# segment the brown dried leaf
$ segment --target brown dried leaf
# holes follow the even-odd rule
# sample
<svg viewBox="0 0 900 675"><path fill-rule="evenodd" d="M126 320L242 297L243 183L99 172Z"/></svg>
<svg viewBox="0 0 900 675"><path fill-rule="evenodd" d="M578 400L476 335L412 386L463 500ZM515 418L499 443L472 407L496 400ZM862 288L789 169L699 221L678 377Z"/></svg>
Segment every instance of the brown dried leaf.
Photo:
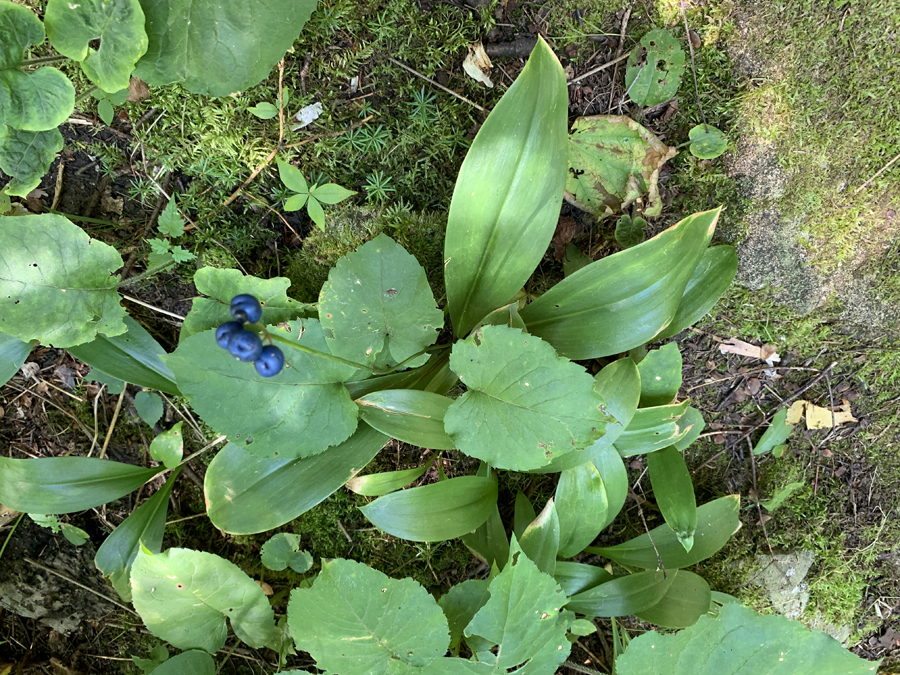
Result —
<svg viewBox="0 0 900 675"><path fill-rule="evenodd" d="M142 79L135 77L131 77L128 89L129 89L128 102L137 102L146 99L150 97L150 91L148 86Z"/></svg>
<svg viewBox="0 0 900 675"><path fill-rule="evenodd" d="M463 63L463 69L471 78L484 84L489 88L493 88L493 84L489 76L490 70L492 65L490 59L486 53L480 41L468 46L468 53Z"/></svg>
<svg viewBox="0 0 900 675"><path fill-rule="evenodd" d="M560 216L556 229L551 242L554 250L554 256L558 262L564 260L567 245L571 242L575 235L577 227L576 219L566 216Z"/></svg>

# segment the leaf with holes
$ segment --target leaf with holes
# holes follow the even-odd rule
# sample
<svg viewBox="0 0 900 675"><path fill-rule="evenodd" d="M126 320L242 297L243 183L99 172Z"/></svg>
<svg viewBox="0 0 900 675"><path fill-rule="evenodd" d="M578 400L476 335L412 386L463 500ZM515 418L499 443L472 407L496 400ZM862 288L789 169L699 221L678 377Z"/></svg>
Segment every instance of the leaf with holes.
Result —
<svg viewBox="0 0 900 675"><path fill-rule="evenodd" d="M262 647L272 636L275 628L274 613L260 586L234 564L213 554L173 547L161 554L153 554L143 548L132 565L131 584L134 607L151 633L180 649L202 649L212 654L223 647L227 638L226 617L237 637L252 647Z"/></svg>
<svg viewBox="0 0 900 675"><path fill-rule="evenodd" d="M343 383L353 377L358 369L340 362L283 347L286 366L278 375L263 379L250 364L238 361L216 346L214 331L210 330L190 337L164 359L174 372L182 392L190 401L193 408L208 424L253 455L272 458L295 458L315 455L348 439L356 429L358 410ZM330 350L321 325L314 319L289 322L289 330L270 328L271 332L328 355Z"/></svg>
<svg viewBox="0 0 900 675"><path fill-rule="evenodd" d="M549 344L517 329L501 326L484 326L466 340L454 344L450 359L451 366L468 390L451 405L445 416L445 429L461 451L499 468L515 470L528 470L548 464L553 457L590 445L603 434L608 417L604 410L604 399L595 391L593 378L581 367L558 356Z"/></svg>
<svg viewBox="0 0 900 675"><path fill-rule="evenodd" d="M337 559L322 564L322 570L310 588L299 588L292 591L287 611L288 623L298 649L308 652L316 660L318 668L344 675L367 675L397 673L425 667L446 653L450 639L447 619L431 595L413 579L393 580L380 572L353 561Z"/></svg>
<svg viewBox="0 0 900 675"><path fill-rule="evenodd" d="M117 286L119 278L110 274L123 265L121 257L113 247L91 238L81 229L62 216L47 214L17 217L0 217L0 241L4 242L0 255L0 331L24 341L35 339L60 349L90 341L100 332L111 337L125 332L124 309L120 306Z"/></svg>
<svg viewBox="0 0 900 675"><path fill-rule="evenodd" d="M148 40L144 26L145 20L144 13L138 0L79 0L75 3L68 0L48 0L44 19L48 37L52 45L62 54L80 62L82 69L89 80L107 92L116 92L128 88L131 74L137 62L147 50ZM91 42L99 39L100 43L96 50L91 46Z"/></svg>
<svg viewBox="0 0 900 675"><path fill-rule="evenodd" d="M640 106L652 106L666 101L676 94L684 71L685 55L677 40L667 29L654 29L645 34L640 43L641 47L634 49L626 64L625 84L631 100Z"/></svg>
<svg viewBox="0 0 900 675"><path fill-rule="evenodd" d="M48 172L57 153L62 150L64 142L62 135L56 128L45 131L25 131L6 126L0 126L0 169L13 179L3 188L7 195L25 197L39 185L42 177Z"/></svg>
<svg viewBox="0 0 900 675"><path fill-rule="evenodd" d="M443 312L438 309L424 270L412 255L386 235L381 234L336 263L320 293L319 314L322 326L334 335L328 341L334 354L359 363L375 363L376 359L393 365L402 362L434 343L444 321ZM414 367L423 364L429 357L425 354L407 364Z"/></svg>
<svg viewBox="0 0 900 675"><path fill-rule="evenodd" d="M45 131L53 129L67 120L74 108L75 96L74 86L63 73L53 67L44 67L32 72L24 72L19 69L25 50L44 41L44 26L31 10L15 3L1 2L0 7L0 123L22 131ZM8 174L6 167L0 166ZM17 191L8 194L18 195Z"/></svg>

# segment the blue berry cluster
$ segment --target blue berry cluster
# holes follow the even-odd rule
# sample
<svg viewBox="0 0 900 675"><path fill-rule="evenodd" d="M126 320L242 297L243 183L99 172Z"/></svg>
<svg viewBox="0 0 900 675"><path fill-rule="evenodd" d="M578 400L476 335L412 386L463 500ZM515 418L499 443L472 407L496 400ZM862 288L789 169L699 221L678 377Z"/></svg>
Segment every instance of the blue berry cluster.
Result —
<svg viewBox="0 0 900 675"><path fill-rule="evenodd" d="M247 294L234 296L230 305L231 317L236 320L221 324L216 331L216 341L219 347L225 349L241 362L253 362L258 373L264 377L271 377L279 373L284 368L284 355L278 347L271 345L264 346L258 334L244 329L245 323L257 323L262 317L262 308L259 302L254 296Z"/></svg>

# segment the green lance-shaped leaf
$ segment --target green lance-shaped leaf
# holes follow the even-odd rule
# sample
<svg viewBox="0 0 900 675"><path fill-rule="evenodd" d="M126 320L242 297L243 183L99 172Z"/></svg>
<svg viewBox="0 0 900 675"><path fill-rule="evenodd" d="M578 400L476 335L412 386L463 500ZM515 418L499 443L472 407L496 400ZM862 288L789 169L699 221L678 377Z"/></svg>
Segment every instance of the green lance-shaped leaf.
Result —
<svg viewBox="0 0 900 675"><path fill-rule="evenodd" d="M554 500L550 498L541 513L525 528L519 541L521 549L537 566L540 571L551 576L554 574L556 561L560 545L560 522Z"/></svg>
<svg viewBox="0 0 900 675"><path fill-rule="evenodd" d="M685 287L709 242L720 214L720 209L692 215L644 243L594 262L568 277L520 311L529 331L547 341L562 355L572 359L589 359L623 352L650 341L672 321L680 304Z"/></svg>
<svg viewBox="0 0 900 675"><path fill-rule="evenodd" d="M7 195L24 197L39 185L42 177L48 172L57 152L62 150L64 143L62 135L56 128L44 131L25 131L6 126L0 126L0 169L13 179L3 188Z"/></svg>
<svg viewBox="0 0 900 675"><path fill-rule="evenodd" d="M565 77L558 59L540 37L526 66L492 111L476 137L461 167L449 213L444 252L446 289L450 314L456 335L465 335L488 313L508 303L531 275L548 247L557 223L567 168L566 141L567 95Z"/></svg>
<svg viewBox="0 0 900 675"><path fill-rule="evenodd" d="M457 655L464 630L478 611L486 604L490 597L489 588L489 580L469 579L453 586L446 594L442 595L438 602L448 621L451 639L449 649L453 653Z"/></svg>
<svg viewBox="0 0 900 675"><path fill-rule="evenodd" d="M738 260L734 247L725 245L708 248L704 253L687 284L674 317L668 326L655 339L663 339L671 337L698 321L709 312L731 284L737 270Z"/></svg>
<svg viewBox="0 0 900 675"><path fill-rule="evenodd" d="M647 129L628 117L602 115L578 118L573 124L568 146L570 169L566 182L566 199L578 208L593 213L597 219L611 216L627 209L646 194L646 207L642 212L648 216L658 216L663 206L658 187L660 169L666 162L677 154L676 149L668 146ZM636 223L629 218L615 236L621 245L637 245L643 238L642 230L646 223ZM623 242L619 235L624 233L626 225L635 227L636 238Z"/></svg>
<svg viewBox="0 0 900 675"><path fill-rule="evenodd" d="M666 343L659 349L649 351L638 365L641 378L641 396L639 404L641 408L667 405L673 402L682 383L682 358L677 343Z"/></svg>
<svg viewBox="0 0 900 675"><path fill-rule="evenodd" d="M253 455L282 458L306 457L317 454L350 438L357 426L357 408L342 383L352 378L358 369L342 363L282 346L287 367L275 377L262 378L250 364L238 361L216 345L214 331L210 330L187 338L165 361L175 373L181 391L190 401L193 408L208 424ZM329 355L329 347L319 321L308 319L289 322L289 330L270 328L271 332Z"/></svg>
<svg viewBox="0 0 900 675"><path fill-rule="evenodd" d="M455 478L388 494L359 509L376 526L395 537L415 541L442 541L458 537L474 530L487 520L497 500L497 479L475 476L462 476Z"/></svg>
<svg viewBox="0 0 900 675"><path fill-rule="evenodd" d="M649 454L647 458L649 475L656 501L665 520L687 552L691 550L698 519L696 500L690 474L680 450L670 446L661 450Z"/></svg>
<svg viewBox="0 0 900 675"><path fill-rule="evenodd" d="M123 319L127 329L125 333L111 337L99 335L92 341L67 349L72 355L107 375L150 389L154 389L173 395L180 395L175 380L174 374L161 358L166 352L146 329L129 316L125 315Z"/></svg>
<svg viewBox="0 0 900 675"><path fill-rule="evenodd" d="M537 514L529 498L520 490L516 494L514 509L514 518L513 531L517 538L521 538L525 530L535 519Z"/></svg>
<svg viewBox="0 0 900 675"><path fill-rule="evenodd" d="M153 554L144 549L140 551L132 566L131 582L134 607L151 633L180 649L202 649L212 654L224 646L227 637L226 616L238 638L252 647L263 647L272 636L275 628L274 613L261 588L236 565L213 554L173 547L161 554Z"/></svg>
<svg viewBox="0 0 900 675"><path fill-rule="evenodd" d="M604 435L590 446L555 457L548 465L531 471L535 473L551 473L579 467L589 461L597 462L597 456L609 449L630 423L637 409L641 388L640 374L632 358L621 358L603 368L595 377L594 389L606 400L606 410L612 417L608 419Z"/></svg>
<svg viewBox="0 0 900 675"><path fill-rule="evenodd" d="M616 670L619 675L718 675L725 673L737 675L873 675L878 670L879 662L866 661L842 647L840 643L821 631L809 629L801 623L776 615L762 616L740 604L733 603L723 606L717 618L702 617L691 627L683 631L663 635L655 631L648 632L633 639L625 653L617 659Z"/></svg>
<svg viewBox="0 0 900 675"><path fill-rule="evenodd" d="M688 407L679 422L681 426L689 426L690 430L679 440L672 445L679 451L684 450L697 440L705 427L705 421L700 411L692 407Z"/></svg>
<svg viewBox="0 0 900 675"><path fill-rule="evenodd" d="M48 0L44 20L49 40L56 50L80 63L85 75L105 92L116 92L128 88L130 77L138 60L147 51L148 39L144 27L145 17L138 0L80 0L74 3L67 0ZM89 44L96 39L100 40L99 48L95 50Z"/></svg>
<svg viewBox="0 0 900 675"><path fill-rule="evenodd" d="M569 598L566 608L574 612L594 617L615 617L632 615L647 609L660 602L678 575L678 570L653 570L616 577Z"/></svg>
<svg viewBox="0 0 900 675"><path fill-rule="evenodd" d="M344 675L384 675L413 671L426 666L446 653L449 640L448 621L435 600L422 586L412 579L395 580L358 562L338 559L322 563L322 569L311 588L293 590L288 608L288 623L298 649L308 652L316 660L318 668Z"/></svg>
<svg viewBox="0 0 900 675"><path fill-rule="evenodd" d="M606 493L607 508L605 514L605 518L595 523L594 528L599 527L601 531L611 524L621 511L627 497L629 486L627 471L623 460L614 446L607 446L594 456L593 463L597 469L603 481L603 487Z"/></svg>
<svg viewBox="0 0 900 675"><path fill-rule="evenodd" d="M495 565L499 569L503 569L509 557L509 540L496 502L495 502L486 521L472 532L462 535L461 539L464 545L476 556L492 569ZM480 477L491 477L495 473L487 463L481 462L476 475ZM533 520L534 514L532 509L532 517L529 521Z"/></svg>
<svg viewBox="0 0 900 675"><path fill-rule="evenodd" d="M97 551L94 562L97 567L110 582L121 598L129 603L132 597L130 581L132 565L142 545L154 553L160 553L163 541L169 496L181 471L177 469L169 476L164 485L120 524L106 539Z"/></svg>
<svg viewBox="0 0 900 675"><path fill-rule="evenodd" d="M22 131L44 131L53 129L67 120L74 108L75 93L73 85L63 73L54 68L46 67L27 73L19 69L26 49L33 45L40 45L44 40L44 26L31 10L15 3L1 2L0 7L0 123ZM19 192L7 192L17 196Z"/></svg>
<svg viewBox="0 0 900 675"><path fill-rule="evenodd" d="M803 481L789 483L782 489L777 492L771 499L759 502L761 506L771 513L779 507L797 490L805 486Z"/></svg>
<svg viewBox="0 0 900 675"><path fill-rule="evenodd" d="M608 495L601 474L591 461L579 467L562 471L555 493L560 527L560 535L559 558L570 558L580 552L594 540L608 521Z"/></svg>
<svg viewBox="0 0 900 675"><path fill-rule="evenodd" d="M444 417L453 400L433 393L408 389L390 389L369 394L357 400L360 418L378 430L408 444L430 449L447 450L455 448L453 441L444 430Z"/></svg>
<svg viewBox="0 0 900 675"><path fill-rule="evenodd" d="M195 650L191 650L177 655L154 668L152 672L158 675L215 675L216 671L216 667L215 662L209 654L203 651Z"/></svg>
<svg viewBox="0 0 900 675"><path fill-rule="evenodd" d="M460 450L501 469L528 470L548 464L553 457L588 446L603 434L608 415L604 411L604 400L593 388L594 380L581 367L557 356L550 345L517 329L500 326L484 326L465 341L454 343L450 359L451 368L466 386L467 391L451 405L445 416L445 429Z"/></svg>
<svg viewBox="0 0 900 675"><path fill-rule="evenodd" d="M337 184L331 183L327 183L322 185L315 185L310 188L310 195L314 196L316 200L322 203L331 205L339 203L358 193L347 189Z"/></svg>
<svg viewBox="0 0 900 675"><path fill-rule="evenodd" d="M709 611L711 599L711 592L708 584L701 576L685 570L680 570L663 598L658 603L647 609L637 613L638 618L658 626L675 629L686 628L695 624L700 617L706 615Z"/></svg>
<svg viewBox="0 0 900 675"><path fill-rule="evenodd" d="M135 408L140 418L147 424L152 427L160 420L163 414L163 403L161 397L157 394L152 392L142 391L136 394L134 400Z"/></svg>
<svg viewBox="0 0 900 675"><path fill-rule="evenodd" d="M119 498L138 488L160 471L154 468L149 469L113 461L80 457L61 457L30 459L15 459L0 457L0 504L20 512L50 514L70 513L89 509Z"/></svg>
<svg viewBox="0 0 900 675"><path fill-rule="evenodd" d="M689 132L690 144L689 149L692 155L701 159L714 159L724 153L727 148L728 141L724 133L718 129L705 124L700 124L693 127Z"/></svg>
<svg viewBox="0 0 900 675"><path fill-rule="evenodd" d="M16 338L0 333L0 386L5 385L19 370L25 362L32 349L33 343L20 341Z"/></svg>
<svg viewBox="0 0 900 675"><path fill-rule="evenodd" d="M368 464L389 439L363 422L348 440L322 454L302 459L275 459L255 457L236 445L230 443L216 455L208 467L204 483L204 489L209 518L217 528L232 534L253 534L277 528L301 515L328 497Z"/></svg>
<svg viewBox="0 0 900 675"><path fill-rule="evenodd" d="M612 547L588 547L587 552L602 556L624 565L646 569L657 569L659 557L667 570L689 567L713 555L721 549L740 528L739 512L740 498L737 494L718 499L698 507L698 523L694 538L694 544L690 551L686 551L671 528L666 524L654 529L649 533Z"/></svg>
<svg viewBox="0 0 900 675"><path fill-rule="evenodd" d="M684 438L690 431L690 425L686 422L682 422L688 408L688 401L682 403L638 409L628 426L615 442L615 446L622 458L639 454L650 453L675 444Z"/></svg>
<svg viewBox="0 0 900 675"><path fill-rule="evenodd" d="M15 217L0 217L0 241L4 242L0 255L0 331L24 341L36 339L59 348L64 348L90 341L99 333L114 336L125 332L124 315L116 288L119 278L110 274L123 265L121 257L114 248L91 238L81 229L62 216L47 214Z"/></svg>
<svg viewBox="0 0 900 675"><path fill-rule="evenodd" d="M328 342L334 354L359 363L375 363L377 359L392 365L404 361L434 343L443 324L443 312L438 309L423 268L405 249L386 235L381 234L353 252L340 259L332 270L320 293L319 316L323 327L331 333ZM427 354L409 363L416 367L428 360Z"/></svg>
<svg viewBox="0 0 900 675"><path fill-rule="evenodd" d="M631 100L640 106L652 106L670 99L676 94L684 71L685 55L676 38L667 29L654 29L645 34L639 43L643 49L635 49L626 63L626 86Z"/></svg>
<svg viewBox="0 0 900 675"><path fill-rule="evenodd" d="M602 583L612 580L613 576L605 569L597 566L561 560L557 562L554 577L568 597L590 589Z"/></svg>
<svg viewBox="0 0 900 675"><path fill-rule="evenodd" d="M291 533L278 533L263 544L261 551L261 563L270 570L281 571L290 566L293 571L302 574L309 570L314 560L308 552L299 550L300 535Z"/></svg>
<svg viewBox="0 0 900 675"><path fill-rule="evenodd" d="M775 416L753 449L753 455L759 455L774 450L785 442L793 430L794 426L786 422L788 408L784 406Z"/></svg>
<svg viewBox="0 0 900 675"><path fill-rule="evenodd" d="M420 478L434 462L429 461L420 467L410 469L370 474L363 476L355 476L346 483L346 487L353 492L365 496L376 497L385 495L400 489Z"/></svg>
<svg viewBox="0 0 900 675"><path fill-rule="evenodd" d="M290 299L286 293L291 283L289 279L281 276L266 280L243 274L239 270L203 267L194 274L194 281L197 291L209 297L193 299L191 310L186 317L180 335L180 341L202 331L217 327L225 322L234 320L230 314L230 304L233 297L240 294L250 294L258 299L262 307L262 317L260 323L267 325L273 325L310 315L313 306Z"/></svg>
<svg viewBox="0 0 900 675"><path fill-rule="evenodd" d="M263 80L291 46L316 7L316 0L246 0L236 3L231 0L141 0L149 41L147 52L137 64L136 75L151 85L163 85L177 82L193 93L215 96L224 96L247 89Z"/></svg>
<svg viewBox="0 0 900 675"><path fill-rule="evenodd" d="M569 654L570 644L565 637L567 622L560 617L560 611L565 598L559 586L550 576L545 574L525 555L514 540L508 565L493 579L489 587L490 599L476 614L465 630L465 637L476 636L500 647L495 654L485 653L485 658L496 670L486 672L510 672L510 669L527 663L538 672L555 672L554 666L561 664ZM538 664L550 667L543 671Z"/></svg>
<svg viewBox="0 0 900 675"><path fill-rule="evenodd" d="M174 468L181 462L183 454L183 439L182 428L183 422L179 421L171 428L156 436L151 443L149 449L149 453L153 459L164 464L168 468Z"/></svg>

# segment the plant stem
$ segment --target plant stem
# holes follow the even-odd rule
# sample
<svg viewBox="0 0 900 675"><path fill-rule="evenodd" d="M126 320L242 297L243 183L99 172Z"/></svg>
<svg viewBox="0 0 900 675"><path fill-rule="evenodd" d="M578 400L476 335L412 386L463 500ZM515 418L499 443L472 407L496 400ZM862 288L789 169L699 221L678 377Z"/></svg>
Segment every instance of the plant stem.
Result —
<svg viewBox="0 0 900 675"><path fill-rule="evenodd" d="M1 560L6 547L13 535L17 527L21 521L25 514L26 513L21 513L17 520L13 525L2 547L0 547L0 558Z"/></svg>
<svg viewBox="0 0 900 675"><path fill-rule="evenodd" d="M79 104L88 98L97 91L99 91L99 87L94 86L90 88L78 96L75 100L75 107L78 108Z"/></svg>
<svg viewBox="0 0 900 675"><path fill-rule="evenodd" d="M61 56L49 56L45 57L39 57L23 61L19 64L19 68L65 62L70 60L69 57Z"/></svg>

